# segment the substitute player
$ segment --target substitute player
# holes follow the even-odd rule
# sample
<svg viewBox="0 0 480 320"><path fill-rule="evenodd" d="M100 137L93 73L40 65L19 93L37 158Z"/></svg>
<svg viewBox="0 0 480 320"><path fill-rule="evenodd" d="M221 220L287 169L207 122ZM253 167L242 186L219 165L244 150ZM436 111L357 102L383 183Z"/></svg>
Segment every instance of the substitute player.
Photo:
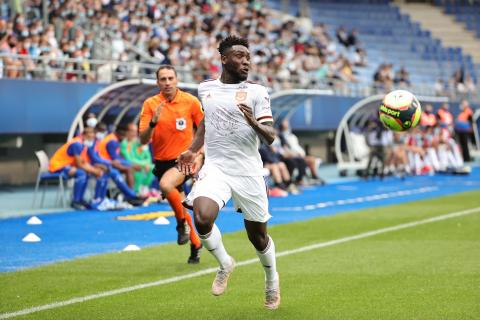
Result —
<svg viewBox="0 0 480 320"><path fill-rule="evenodd" d="M82 135L81 135L72 139L60 147L54 154L50 160L49 165L49 171L53 173L61 173L63 176L74 177L75 179L73 190L73 199L71 205L74 209L81 209L90 208L90 204L84 201L84 196L88 182L88 174L93 175L100 180L103 174L103 170L90 164L88 160L87 149L93 144L95 136L94 128L86 126Z"/></svg>
<svg viewBox="0 0 480 320"><path fill-rule="evenodd" d="M203 118L203 114L199 100L190 94L177 88L177 74L173 66L167 65L161 65L157 71L157 83L160 93L145 100L142 108L139 127L141 144L152 143L155 166L153 172L159 179L161 191L168 201L174 211L177 222L177 230L178 234L177 243L181 245L186 244L190 237L191 245L191 253L187 263L199 263L199 251L201 247L201 243L193 225L190 215L182 205L184 197L182 186L186 179L185 175L176 168L176 160L179 155L188 148L193 139L194 125L198 127L199 123Z"/></svg>
<svg viewBox="0 0 480 320"><path fill-rule="evenodd" d="M234 260L226 251L223 245L220 232L215 223L219 210L233 197L235 209L243 215L245 227L250 241L257 250L257 254L264 268L266 277L265 292L265 307L269 309L277 309L280 303L280 295L279 278L276 269L275 244L267 232L267 222L271 216L268 210L267 188L263 175L263 167L259 152L259 137L270 145L275 139L269 96L265 87L247 81L250 64L250 55L247 39L230 36L221 41L218 49L221 55L222 73L219 79L202 82L197 89L205 112L205 118L200 124L192 144L188 150L181 154L178 160L180 169L186 174L191 173L196 154L205 143L205 163L198 175L198 179L186 200L185 205L193 205L195 223L203 245L212 253L220 265L212 286L212 294L217 295L223 294L227 286L227 281L235 266Z"/></svg>

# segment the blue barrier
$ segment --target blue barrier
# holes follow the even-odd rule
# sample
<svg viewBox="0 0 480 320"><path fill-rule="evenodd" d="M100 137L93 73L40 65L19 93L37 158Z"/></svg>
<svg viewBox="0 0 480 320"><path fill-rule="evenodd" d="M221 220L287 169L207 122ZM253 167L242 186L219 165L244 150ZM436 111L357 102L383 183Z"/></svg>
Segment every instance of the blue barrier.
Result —
<svg viewBox="0 0 480 320"><path fill-rule="evenodd" d="M103 84L79 83L0 79L0 134L24 134L67 133L74 118L82 105L92 96L107 85ZM318 130L323 131L336 129L342 117L350 107L363 97L319 96L312 98L311 103L301 104L292 114L290 120L292 129L309 131ZM458 112L458 103L450 103L450 110L455 116Z"/></svg>
<svg viewBox="0 0 480 320"><path fill-rule="evenodd" d="M94 94L106 86L105 84L91 83L82 83L5 79L0 79L0 134L19 134L42 133L67 133L74 118L81 106Z"/></svg>

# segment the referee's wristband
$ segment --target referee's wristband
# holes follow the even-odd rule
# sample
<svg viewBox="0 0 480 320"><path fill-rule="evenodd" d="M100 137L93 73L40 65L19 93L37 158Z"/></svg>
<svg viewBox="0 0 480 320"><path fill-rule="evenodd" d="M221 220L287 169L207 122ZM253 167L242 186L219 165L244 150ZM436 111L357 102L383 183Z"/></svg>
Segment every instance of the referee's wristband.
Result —
<svg viewBox="0 0 480 320"><path fill-rule="evenodd" d="M153 129L156 127L157 123L155 122L150 121L149 123L149 127Z"/></svg>

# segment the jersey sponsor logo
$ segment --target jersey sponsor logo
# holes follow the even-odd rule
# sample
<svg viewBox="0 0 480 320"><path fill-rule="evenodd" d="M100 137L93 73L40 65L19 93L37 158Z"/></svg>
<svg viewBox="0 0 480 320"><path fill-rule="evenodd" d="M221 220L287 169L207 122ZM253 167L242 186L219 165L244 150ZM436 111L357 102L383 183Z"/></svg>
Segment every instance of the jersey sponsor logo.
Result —
<svg viewBox="0 0 480 320"><path fill-rule="evenodd" d="M177 118L176 121L176 129L181 131L185 129L186 129L186 119L184 118Z"/></svg>

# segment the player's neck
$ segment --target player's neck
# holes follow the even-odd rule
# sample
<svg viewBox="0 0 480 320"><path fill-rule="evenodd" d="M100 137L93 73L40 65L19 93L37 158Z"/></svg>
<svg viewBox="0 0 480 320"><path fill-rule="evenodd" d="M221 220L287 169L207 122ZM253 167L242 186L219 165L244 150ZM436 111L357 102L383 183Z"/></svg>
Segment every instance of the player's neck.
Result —
<svg viewBox="0 0 480 320"><path fill-rule="evenodd" d="M226 72L222 72L221 76L220 77L220 81L225 84L236 84L241 82L244 80L238 79L240 78L234 76L231 74Z"/></svg>
<svg viewBox="0 0 480 320"><path fill-rule="evenodd" d="M168 94L164 92L162 92L162 94L165 98L169 102L173 101L178 91L178 90L177 88L173 94Z"/></svg>

